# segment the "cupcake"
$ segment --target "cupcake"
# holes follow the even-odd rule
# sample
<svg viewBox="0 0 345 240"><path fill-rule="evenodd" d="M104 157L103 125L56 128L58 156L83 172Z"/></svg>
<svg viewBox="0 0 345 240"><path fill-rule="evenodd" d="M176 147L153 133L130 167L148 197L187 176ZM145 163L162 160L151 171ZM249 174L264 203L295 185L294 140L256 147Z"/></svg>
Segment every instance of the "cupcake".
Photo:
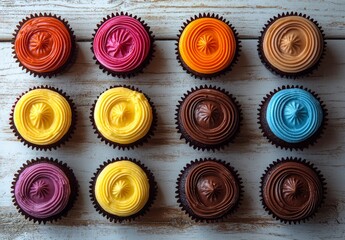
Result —
<svg viewBox="0 0 345 240"><path fill-rule="evenodd" d="M146 23L139 18L130 14L121 12L119 13L109 15L98 24L93 36L91 49L94 55L94 58L101 69L109 75L116 76L124 78L133 76L143 71L152 59L154 50L154 37Z"/></svg>
<svg viewBox="0 0 345 240"><path fill-rule="evenodd" d="M153 104L148 97L139 90L129 86L115 86L109 88L101 94L92 106L90 119L92 123L96 133L100 139L114 148L127 149L136 147L143 144L145 142L152 136L157 123L157 118L155 109Z"/></svg>
<svg viewBox="0 0 345 240"><path fill-rule="evenodd" d="M62 217L67 215L67 213L72 207L77 197L79 188L78 183L71 169L65 164L56 160L41 157L30 161L23 165L15 176L12 185L13 202L20 213L30 220L41 223L51 222L56 221Z"/></svg>
<svg viewBox="0 0 345 240"><path fill-rule="evenodd" d="M242 182L234 168L224 161L213 159L208 159L195 160L185 166L177 180L177 186L176 197L180 207L195 221L208 222L216 222L225 219L237 209L242 198Z"/></svg>
<svg viewBox="0 0 345 240"><path fill-rule="evenodd" d="M258 110L259 112L258 122L262 131L264 136L273 144L277 147L288 149L302 150L310 145L313 145L321 135L326 124L327 111L324 104L319 98L316 93L300 86L281 86L283 87L268 94L264 98Z"/></svg>
<svg viewBox="0 0 345 240"><path fill-rule="evenodd" d="M178 37L176 52L178 61L184 70L196 78L204 79L216 77L231 70L234 65L237 61L239 56L240 46L236 31L228 21L218 15L212 14L212 15L204 13L193 17L184 23Z"/></svg>
<svg viewBox="0 0 345 240"><path fill-rule="evenodd" d="M236 136L238 134L242 117L240 106L234 97L223 89L204 85L187 92L177 106L176 115L176 123L178 131L181 135L181 139L184 138L186 142L195 149L210 150L220 149L232 142Z"/></svg>
<svg viewBox="0 0 345 240"><path fill-rule="evenodd" d="M290 157L285 159L278 160L269 166L266 170L261 179L261 201L266 211L276 219L288 224L304 222L314 216L317 211L323 203L326 193L325 180L319 171L311 164L305 160Z"/></svg>
<svg viewBox="0 0 345 240"><path fill-rule="evenodd" d="M43 150L48 150L55 149L68 141L75 129L76 121L76 109L71 99L61 90L46 86L40 86L31 88L20 96L13 105L10 120L10 127L19 140L32 149Z"/></svg>
<svg viewBox="0 0 345 240"><path fill-rule="evenodd" d="M14 57L22 69L29 73L39 77L51 77L61 72L74 61L76 50L75 36L67 21L56 15L38 13L30 16L20 22L15 31L13 41L12 40Z"/></svg>
<svg viewBox="0 0 345 240"><path fill-rule="evenodd" d="M94 206L98 212L111 221L118 222L135 220L146 213L154 202L157 192L157 185L151 172L142 164L134 159L126 158L116 158L103 163L97 170L90 184L90 196Z"/></svg>
<svg viewBox="0 0 345 240"><path fill-rule="evenodd" d="M317 22L312 19L308 16L292 12L290 13L284 13L268 21L259 37L258 52L262 62L270 71L283 77L290 78L297 78L309 75L318 68L319 64L325 53L326 41L325 43L323 31Z"/></svg>

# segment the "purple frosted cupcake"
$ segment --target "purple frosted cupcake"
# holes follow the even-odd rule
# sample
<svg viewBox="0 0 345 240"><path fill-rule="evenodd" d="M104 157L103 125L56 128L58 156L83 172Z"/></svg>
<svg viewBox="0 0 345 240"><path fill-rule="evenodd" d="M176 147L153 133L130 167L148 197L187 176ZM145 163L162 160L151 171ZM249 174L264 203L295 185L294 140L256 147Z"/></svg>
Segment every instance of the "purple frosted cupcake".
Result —
<svg viewBox="0 0 345 240"><path fill-rule="evenodd" d="M67 165L52 159L44 158L39 158L35 160L29 161L21 167L21 168L15 176L12 186L13 201L19 212L30 220L46 223L48 221L52 222L57 220L66 215L68 211L72 208L78 194L78 184L72 170Z"/></svg>

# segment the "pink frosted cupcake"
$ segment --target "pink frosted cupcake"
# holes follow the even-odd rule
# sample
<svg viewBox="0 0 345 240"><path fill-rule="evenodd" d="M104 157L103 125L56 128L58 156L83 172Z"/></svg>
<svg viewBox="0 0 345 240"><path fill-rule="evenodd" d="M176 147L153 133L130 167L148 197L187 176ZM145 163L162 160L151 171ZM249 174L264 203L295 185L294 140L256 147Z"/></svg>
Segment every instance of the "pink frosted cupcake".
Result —
<svg viewBox="0 0 345 240"><path fill-rule="evenodd" d="M154 50L154 38L150 29L141 19L123 12L109 15L100 22L95 30L95 34L93 34L93 38L91 50L93 51L96 62L104 72L111 75L126 78L137 74L143 70L149 63L151 61Z"/></svg>

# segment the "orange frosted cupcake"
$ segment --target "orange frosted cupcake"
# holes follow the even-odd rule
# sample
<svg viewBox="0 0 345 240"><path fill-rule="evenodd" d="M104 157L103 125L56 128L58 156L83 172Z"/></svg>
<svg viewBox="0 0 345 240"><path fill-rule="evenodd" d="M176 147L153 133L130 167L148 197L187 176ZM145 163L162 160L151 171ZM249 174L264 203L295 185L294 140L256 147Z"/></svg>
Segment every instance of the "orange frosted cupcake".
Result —
<svg viewBox="0 0 345 240"><path fill-rule="evenodd" d="M58 16L44 13L39 14L31 15L20 22L15 31L14 37L12 42L13 46L13 50L14 57L22 69L29 73L39 77L52 77L66 68L72 61L75 55L76 44L75 43L75 37L67 21Z"/></svg>
<svg viewBox="0 0 345 240"><path fill-rule="evenodd" d="M176 50L177 58L184 70L193 76L200 79L207 78L213 78L231 70L233 66L238 60L240 48L236 30L224 18L214 14L199 14L199 16L195 16L184 23L180 32Z"/></svg>

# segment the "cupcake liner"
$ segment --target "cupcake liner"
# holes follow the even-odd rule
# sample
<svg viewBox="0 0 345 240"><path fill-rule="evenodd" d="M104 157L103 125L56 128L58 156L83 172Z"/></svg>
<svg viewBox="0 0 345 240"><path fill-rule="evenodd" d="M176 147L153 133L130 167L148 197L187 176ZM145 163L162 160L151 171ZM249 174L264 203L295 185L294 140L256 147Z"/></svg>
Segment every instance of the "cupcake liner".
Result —
<svg viewBox="0 0 345 240"><path fill-rule="evenodd" d="M258 39L258 43L257 48L259 57L264 66L273 73L283 78L297 79L298 78L308 77L310 75L319 68L320 64L324 58L326 51L327 42L325 40L325 36L324 32L319 24L319 23L309 16L305 14L294 12L283 12L283 13L273 17L268 20L264 27L262 31L260 31L261 34ZM267 59L266 58L263 52L263 40L267 30L276 20L288 16L299 16L307 19L314 23L320 31L321 34L323 39L323 50L321 55L318 61L311 67L303 71L295 73L287 73L280 70L271 65Z"/></svg>
<svg viewBox="0 0 345 240"><path fill-rule="evenodd" d="M12 47L13 51L12 53L15 60L19 65L22 69L31 75L35 77L41 77L46 78L46 77L50 78L62 72L67 71L76 60L77 56L77 52L76 38L73 31L68 22L68 21L62 18L61 17L51 13L34 13L36 14L32 14L21 21L19 23L16 27L18 27L17 28L13 34L12 42L11 42L13 46ZM70 55L66 63L59 68L53 71L49 72L42 73L31 70L25 67L20 61L17 56L15 49L15 40L17 36L17 35L21 28L27 21L39 17L51 17L60 20L65 26L70 34L72 46Z"/></svg>
<svg viewBox="0 0 345 240"><path fill-rule="evenodd" d="M92 124L94 131L94 132L101 141L104 142L115 149L116 148L124 150L127 149L134 149L134 147L137 147L142 145L147 142L152 136L153 138L157 125L157 118L158 120L156 109L153 103L147 95L137 88L127 85L116 85L108 88L100 94L99 95L92 105L91 109L90 110L90 120ZM152 109L153 118L151 126L149 130L145 136L137 141L130 144L122 144L114 142L104 137L99 130L98 130L93 117L95 108L97 101L101 95L103 93L108 90L117 87L121 87L128 88L128 89L142 93L146 98L148 101Z"/></svg>
<svg viewBox="0 0 345 240"><path fill-rule="evenodd" d="M176 44L175 42L176 47L175 50L176 54L176 58L183 69L185 71L196 79L210 79L224 75L228 72L232 70L232 69L238 61L239 56L240 58L241 46L241 42L238 38L238 34L235 28L226 19L221 16L217 14L203 13L199 13L199 16L195 15L189 19L186 20L181 27L177 36L178 38ZM188 24L195 20L199 19L200 18L213 18L221 21L228 25L233 32L235 37L236 43L236 49L234 57L231 63L224 69L222 71L211 74L203 74L193 70L186 65L183 60L180 56L179 45L180 38L182 33Z"/></svg>
<svg viewBox="0 0 345 240"><path fill-rule="evenodd" d="M224 221L237 211L242 202L243 198L243 193L244 193L242 184L243 184L242 180L239 175L237 170L236 170L228 163L224 161L214 158L203 158L205 159L200 158L190 162L181 170L176 182L176 186L175 197L179 206L190 218L196 222L202 222L211 223ZM239 198L236 204L226 213L220 217L210 219L202 218L198 216L192 210L189 206L184 193L184 186L186 177L187 177L191 167L195 164L199 164L208 161L213 161L221 164L227 168L231 173L237 181L239 186Z"/></svg>
<svg viewBox="0 0 345 240"><path fill-rule="evenodd" d="M259 106L258 111L258 121L259 127L264 137L266 137L271 144L282 149L289 149L292 151L293 149L298 150L302 150L309 147L310 145L313 146L322 135L327 125L328 120L327 116L328 112L325 105L323 101L321 101L318 95L314 92L302 86L297 85L287 86L278 87L272 91L264 97ZM322 109L323 115L323 119L320 128L309 138L301 142L297 143L289 143L284 141L280 139L276 136L274 134L270 129L266 120L266 110L269 102L273 95L279 91L285 89L292 89L297 88L305 90L312 94L319 102Z"/></svg>
<svg viewBox="0 0 345 240"><path fill-rule="evenodd" d="M44 157L38 158L26 161L14 176L11 188L12 197L12 201L15 206L20 214L24 216L26 220L27 219L36 223L36 222L46 224L47 221L52 223L57 221L63 217L66 217L68 212L73 206L79 194L79 185L77 180L72 169L65 163L56 159ZM52 164L56 166L64 172L69 180L71 189L71 194L68 202L66 206L59 214L46 218L38 218L34 217L27 213L22 209L20 207L15 197L15 185L20 175L26 167L34 165L39 163L48 163Z"/></svg>
<svg viewBox="0 0 345 240"><path fill-rule="evenodd" d="M198 87L192 88L185 93L183 97L177 102L179 103L176 107L175 120L176 128L178 133L181 134L180 139L185 139L186 144L187 144L194 149L205 151L205 150L209 151L213 151L223 149L231 143L235 142L234 141L237 137L239 135L242 124L243 116L241 106L235 97L227 91L226 90L219 87L214 86L204 84L206 85L201 85ZM179 117L180 113L180 109L182 104L188 95L200 89L212 89L217 90L228 96L231 101L235 104L238 110L239 114L239 126L237 129L235 134L230 138L219 144L213 145L207 145L194 140L188 135L180 124Z"/></svg>
<svg viewBox="0 0 345 240"><path fill-rule="evenodd" d="M18 97L17 97L15 102L12 106L12 107L9 120L10 128L14 134L17 138L21 142L29 148L30 148L42 151L42 150L46 151L49 150L56 149L62 145L69 141L74 132L76 128L77 118L77 113L75 105L71 98L64 92L62 90L46 85L42 85L40 86L36 86L23 93ZM71 125L69 129L65 135L58 141L56 143L45 145L38 145L30 142L24 139L17 130L17 129L14 123L14 117L13 119L14 111L15 107L20 98L30 91L37 89L47 89L52 90L60 94L66 99L69 104L71 108L72 114L72 118Z"/></svg>
<svg viewBox="0 0 345 240"><path fill-rule="evenodd" d="M109 160L103 162L103 164L99 166L91 179L89 188L90 198L94 206L98 213L105 217L111 222L117 223L134 221L146 214L150 209L156 198L158 189L157 184L151 171L143 164L139 160L123 157ZM141 168L146 174L148 178L150 187L149 192L149 198L147 202L143 208L138 212L132 215L125 217L119 216L109 213L102 208L98 203L95 196L95 187L96 181L98 176L101 172L108 164L124 160L130 161L136 164L141 167Z"/></svg>
<svg viewBox="0 0 345 240"><path fill-rule="evenodd" d="M91 50L93 54L94 54L93 44L95 36L99 28L108 20L114 17L121 16L128 16L133 18L139 21L145 29L148 34L150 38L151 42L150 50L147 57L146 58L142 63L142 64L135 69L127 72L117 72L110 69L102 65L97 59L95 55L92 56L96 63L102 71L108 75L112 75L113 77L130 78L138 74L143 72L143 69L147 67L152 60L154 56L155 50L155 43L154 45L155 37L152 31L151 31L149 26L139 17L139 18L135 15L129 14L128 12L124 12L120 12L112 13L111 15L107 15L107 17L102 19L100 23L98 24L96 29L94 29L94 33L92 35L91 46Z"/></svg>
<svg viewBox="0 0 345 240"><path fill-rule="evenodd" d="M283 223L288 224L286 223L291 224L291 223L295 224L299 224L302 222L304 223L309 220L313 218L318 211L321 206L323 205L326 198L327 191L325 179L319 170L312 164L308 161L304 159L295 157L286 157L288 158L284 158L278 159L269 165L265 171L261 178L260 185L260 200L265 211L275 219L278 220ZM284 163L286 162L294 162L301 163L306 166L310 168L317 174L320 181L322 185L322 197L321 201L319 205L311 215L306 217L305 218L293 221L291 220L286 220L279 217L270 210L266 204L264 200L263 193L263 189L264 185L265 177L270 171L273 168L279 164Z"/></svg>

